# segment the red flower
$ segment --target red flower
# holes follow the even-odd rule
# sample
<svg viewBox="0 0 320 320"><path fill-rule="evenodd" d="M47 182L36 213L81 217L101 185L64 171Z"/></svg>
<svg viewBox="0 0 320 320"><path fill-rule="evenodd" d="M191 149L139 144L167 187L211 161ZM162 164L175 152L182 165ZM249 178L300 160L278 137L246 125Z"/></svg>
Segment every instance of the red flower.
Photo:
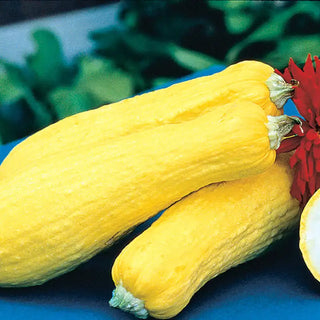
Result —
<svg viewBox="0 0 320 320"><path fill-rule="evenodd" d="M288 66L283 73L276 70L287 82L297 81L297 85L292 99L302 117L302 131L298 126L294 127L289 136L282 142L278 152L286 152L296 149L290 160L290 166L295 169L295 174L293 183L291 189L291 194L300 201L301 206L304 206L312 195L320 186L320 93L320 62L318 57L314 57L315 64L314 68L310 53L302 70L295 64L292 58L290 58Z"/></svg>

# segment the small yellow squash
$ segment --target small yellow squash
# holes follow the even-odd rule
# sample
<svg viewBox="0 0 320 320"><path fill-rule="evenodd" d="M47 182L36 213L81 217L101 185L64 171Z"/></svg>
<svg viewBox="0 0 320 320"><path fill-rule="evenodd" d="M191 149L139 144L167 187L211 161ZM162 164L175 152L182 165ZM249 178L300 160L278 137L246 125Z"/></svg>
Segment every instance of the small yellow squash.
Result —
<svg viewBox="0 0 320 320"><path fill-rule="evenodd" d="M93 128L95 134L90 137L90 147L80 144L72 143L72 138L68 135L69 147L56 153L45 155L36 162L23 162L23 151L21 155L20 168L0 178L0 286L27 286L40 284L52 278L71 270L103 249L111 245L115 240L134 226L144 221L191 192L214 182L232 180L262 172L273 165L275 158L275 151L283 135L290 131L296 120L287 116L267 117L261 107L249 101L239 101L216 107L211 111L184 121L178 121L154 127L144 128L128 135L120 136L109 141L102 141L103 134ZM23 148L31 147L32 143L27 139L21 144ZM62 122L60 130L68 129ZM9 165L11 156L6 160ZM1 169L6 170L6 165Z"/></svg>
<svg viewBox="0 0 320 320"><path fill-rule="evenodd" d="M288 164L288 156L280 156L272 167L262 174L230 182L224 182L205 187L174 204L150 227L125 247L116 260L112 269L112 275L116 288L110 301L110 305L131 313L140 318L145 318L149 315L162 319L174 317L186 306L192 297L206 282L232 267L256 257L272 243L281 238L299 225L299 203L289 195L293 174Z"/></svg>

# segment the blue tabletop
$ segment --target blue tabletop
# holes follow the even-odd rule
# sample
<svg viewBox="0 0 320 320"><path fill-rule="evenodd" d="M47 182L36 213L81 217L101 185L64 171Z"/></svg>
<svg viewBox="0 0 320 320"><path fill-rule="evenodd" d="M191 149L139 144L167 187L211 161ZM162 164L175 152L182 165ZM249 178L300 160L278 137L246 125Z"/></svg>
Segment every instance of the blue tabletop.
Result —
<svg viewBox="0 0 320 320"><path fill-rule="evenodd" d="M292 320L315 319L320 319L320 285L311 275L304 263L298 247L298 231L289 238L276 245L266 253L258 258L230 270L207 283L192 299L189 305L174 319L197 320L203 319L222 320L249 320L253 319L266 320L288 319ZM20 320L24 319L37 320L50 319L75 320L88 320L135 319L130 315L109 307L107 303L111 296L113 285L110 274L113 261L127 243L149 225L150 221L135 229L133 233L119 241L116 245L100 254L71 272L48 282L40 286L27 288L0 288L0 313L1 319ZM219 65L179 80L180 81L220 71L224 68ZM0 160L3 160L7 153L20 141L16 141L7 145L0 147ZM297 115L297 111L291 101L285 105L285 113L292 115Z"/></svg>

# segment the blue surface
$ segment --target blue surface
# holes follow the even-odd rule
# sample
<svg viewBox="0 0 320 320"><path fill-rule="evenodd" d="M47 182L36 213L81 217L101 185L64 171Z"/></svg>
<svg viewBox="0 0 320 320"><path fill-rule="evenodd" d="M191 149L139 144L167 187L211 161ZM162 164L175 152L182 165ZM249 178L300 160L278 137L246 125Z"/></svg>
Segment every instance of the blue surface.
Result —
<svg viewBox="0 0 320 320"><path fill-rule="evenodd" d="M215 320L249 320L253 319L266 320L288 319L293 320L320 319L320 284L314 280L303 262L298 246L298 236L297 232L289 238L276 246L261 257L232 269L209 282L194 296L190 303L175 319L194 320L210 319ZM131 239L151 223L147 222L117 244L71 272L37 287L14 289L0 289L0 315L3 320L18 320L26 319L35 320L50 319L77 320L88 320L135 319L130 315L109 307L107 301L111 296L113 285L110 274L113 261L120 251ZM0 147L0 160L2 160L18 141ZM190 77L206 75L219 71L224 67L213 67ZM297 115L294 105L290 102L285 107L285 113L292 115Z"/></svg>

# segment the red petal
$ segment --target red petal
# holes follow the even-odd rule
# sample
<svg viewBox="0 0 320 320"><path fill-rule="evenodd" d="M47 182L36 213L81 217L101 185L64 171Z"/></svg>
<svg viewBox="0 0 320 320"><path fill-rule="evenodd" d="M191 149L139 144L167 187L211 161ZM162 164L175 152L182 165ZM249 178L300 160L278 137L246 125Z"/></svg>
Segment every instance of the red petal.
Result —
<svg viewBox="0 0 320 320"><path fill-rule="evenodd" d="M300 78L301 80L304 76L303 72L295 63L292 58L289 59L288 68L292 77L300 82Z"/></svg>
<svg viewBox="0 0 320 320"><path fill-rule="evenodd" d="M296 181L297 186L298 186L301 193L302 194L306 193L305 192L306 186L306 182L303 178L302 180L301 173L301 172L299 169Z"/></svg>
<svg viewBox="0 0 320 320"><path fill-rule="evenodd" d="M294 150L300 145L301 137L297 136L294 137L285 139L281 142L279 149L278 147L277 152L278 153L283 153L288 152Z"/></svg>
<svg viewBox="0 0 320 320"><path fill-rule="evenodd" d="M316 189L316 179L314 174L313 176L311 176L309 181L308 183L308 187L311 195L315 193Z"/></svg>
<svg viewBox="0 0 320 320"><path fill-rule="evenodd" d="M300 203L302 200L302 194L300 190L299 186L297 182L298 178L298 170L297 170L294 175L294 183L292 184L290 192L292 196L298 200Z"/></svg>
<svg viewBox="0 0 320 320"><path fill-rule="evenodd" d="M290 58L288 66L288 70L291 75L291 77L298 81L299 85L295 89L293 100L298 110L303 117L308 121L310 126L316 128L316 123L315 119L320 115L320 94L319 96L320 84L319 60L316 56L314 59L316 64L316 71L313 65L312 59L310 53L306 60L305 66L302 71L294 62L293 59ZM285 81L288 81L288 73L285 69L286 77Z"/></svg>
<svg viewBox="0 0 320 320"><path fill-rule="evenodd" d="M296 185L292 185L290 192L291 196L294 198L296 198L301 204L302 198L302 196L299 189Z"/></svg>
<svg viewBox="0 0 320 320"><path fill-rule="evenodd" d="M295 137L284 139L278 151L283 152L295 147L296 149L293 155L290 159L290 166L296 169L293 182L291 189L291 194L300 201L301 206L304 206L315 191L320 188L320 92L320 59L314 56L314 64L309 53L304 66L301 70L290 57L290 59L287 67L282 74L277 70L276 72L279 74L289 83L293 78L298 82L292 99L301 115L304 119L301 127L295 126L288 136L295 135Z"/></svg>
<svg viewBox="0 0 320 320"><path fill-rule="evenodd" d="M296 155L296 153L294 153L291 157L289 161L289 164L292 169L296 164L297 164L299 160Z"/></svg>
<svg viewBox="0 0 320 320"><path fill-rule="evenodd" d="M313 141L314 146L315 145L319 145L320 143L320 137L319 137Z"/></svg>
<svg viewBox="0 0 320 320"><path fill-rule="evenodd" d="M306 150L304 148L305 144L305 140L303 138L300 143L300 145L297 149L295 155L296 153L297 158L300 160L302 160L306 159Z"/></svg>
<svg viewBox="0 0 320 320"><path fill-rule="evenodd" d="M308 153L307 158L307 162L309 174L309 179L311 180L314 176L315 175L314 168L314 160L311 154L312 153Z"/></svg>
<svg viewBox="0 0 320 320"><path fill-rule="evenodd" d="M320 61L318 57L316 56L314 56L314 59L316 67L316 73L320 72ZM315 78L318 80L317 83L318 85L319 83L319 77Z"/></svg>
<svg viewBox="0 0 320 320"><path fill-rule="evenodd" d="M276 73L283 77L283 78L287 83L291 83L290 82L292 78L292 77L288 68L286 68L282 74L279 70L275 69L275 73Z"/></svg>
<svg viewBox="0 0 320 320"><path fill-rule="evenodd" d="M292 128L292 133L293 133L299 136L303 136L311 129L308 123L302 119L299 120L302 122L302 125L297 125L299 124L294 125L293 130Z"/></svg>
<svg viewBox="0 0 320 320"><path fill-rule="evenodd" d="M308 151L310 151L312 146L312 142L310 141L306 141L305 145L305 149Z"/></svg>
<svg viewBox="0 0 320 320"><path fill-rule="evenodd" d="M315 168L317 173L319 173L320 171L320 159L317 159L315 162Z"/></svg>
<svg viewBox="0 0 320 320"><path fill-rule="evenodd" d="M307 163L307 157L305 153L305 157L301 160L301 167L300 171L301 179L305 180L303 181L308 181L309 179L309 172Z"/></svg>
<svg viewBox="0 0 320 320"><path fill-rule="evenodd" d="M315 71L313 65L311 54L309 53L306 60L304 67L303 66L303 71L309 75L313 77L314 75L315 77Z"/></svg>
<svg viewBox="0 0 320 320"><path fill-rule="evenodd" d="M320 145L318 144L314 144L313 149L312 147L312 152L314 159L320 159Z"/></svg>
<svg viewBox="0 0 320 320"><path fill-rule="evenodd" d="M311 141L312 141L318 138L319 137L316 131L312 129L310 129L306 134L306 138Z"/></svg>

